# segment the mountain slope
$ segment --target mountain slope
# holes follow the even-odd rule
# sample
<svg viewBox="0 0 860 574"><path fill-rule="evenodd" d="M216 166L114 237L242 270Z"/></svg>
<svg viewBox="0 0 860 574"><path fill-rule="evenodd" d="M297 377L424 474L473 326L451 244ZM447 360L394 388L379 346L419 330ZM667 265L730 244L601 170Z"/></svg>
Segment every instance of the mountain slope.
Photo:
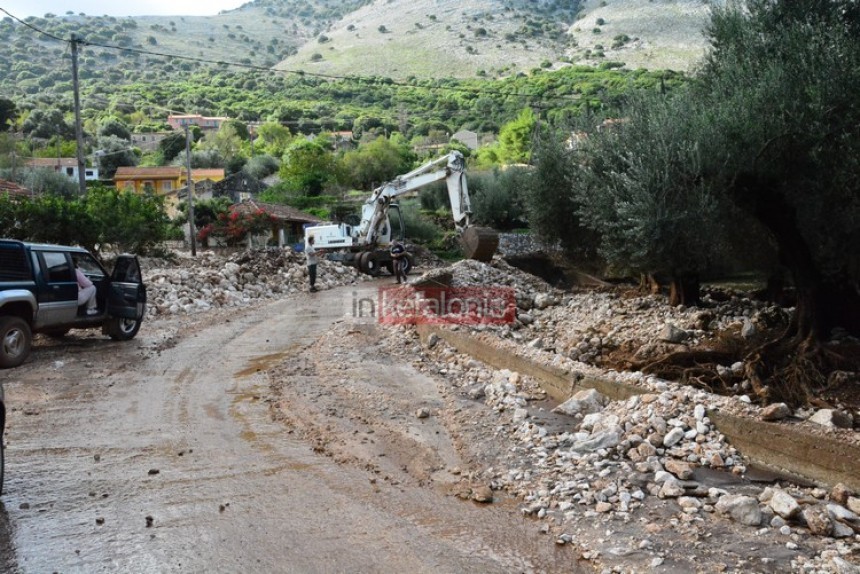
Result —
<svg viewBox="0 0 860 574"><path fill-rule="evenodd" d="M597 52L602 45L606 60L623 61L628 68L671 69L679 71L690 71L704 54L706 45L703 33L709 14L709 2L697 0L620 0L609 2L601 0L587 0L571 32L579 47L573 54L575 62L584 63L595 60L586 55L586 51Z"/></svg>
<svg viewBox="0 0 860 574"><path fill-rule="evenodd" d="M486 74L493 77L528 71L536 67L552 68L569 63L598 65L607 61L623 62L629 68L666 68L685 71L691 68L704 52L705 41L702 32L708 13L707 5L699 0L589 0L583 4L555 2L512 2L508 0L377 0L342 18L321 35L278 64L276 68L337 75L374 75L402 78L412 75L423 77L466 77Z"/></svg>

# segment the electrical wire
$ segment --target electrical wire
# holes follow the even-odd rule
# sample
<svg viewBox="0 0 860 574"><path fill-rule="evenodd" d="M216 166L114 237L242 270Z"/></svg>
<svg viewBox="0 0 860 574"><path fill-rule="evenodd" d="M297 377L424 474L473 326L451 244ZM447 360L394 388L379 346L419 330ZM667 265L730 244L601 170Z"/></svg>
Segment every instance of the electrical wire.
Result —
<svg viewBox="0 0 860 574"><path fill-rule="evenodd" d="M550 109L539 104L535 105L535 101L548 100L542 96L495 90L483 88L473 89L456 86L421 86L387 78L376 78L357 76L342 76L304 71L275 68L243 63L181 55L138 48L126 47L90 41L79 38L64 39L25 22L0 6L1 11L14 20L34 31L51 39L70 44L76 42L81 45L116 51L166 58L171 58L203 64L231 67L266 73L279 73L318 78L331 81L343 81L385 86L456 92L475 96L486 95L501 97L511 97L524 99L539 109ZM551 101L572 103L581 99L576 95L569 96L555 96Z"/></svg>

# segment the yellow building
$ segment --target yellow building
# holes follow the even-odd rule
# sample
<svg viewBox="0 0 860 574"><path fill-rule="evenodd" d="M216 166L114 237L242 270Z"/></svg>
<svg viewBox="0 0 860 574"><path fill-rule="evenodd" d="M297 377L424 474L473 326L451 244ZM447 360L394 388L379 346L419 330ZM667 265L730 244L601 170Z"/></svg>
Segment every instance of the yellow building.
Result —
<svg viewBox="0 0 860 574"><path fill-rule="evenodd" d="M150 193L165 197L165 206L168 216L173 217L177 215L177 207L180 200L180 194L184 200L187 181L186 169L176 166L167 166L163 167L119 167L114 178L115 185L118 190L132 190L139 194ZM225 179L225 169L191 169L191 178L194 186L204 181L217 182Z"/></svg>
<svg viewBox="0 0 860 574"><path fill-rule="evenodd" d="M114 179L115 185L118 190L126 190L131 189L138 193L152 193L158 195L165 195L186 185L186 170L178 166L167 166L163 167L118 167ZM225 176L225 170L220 169L191 169L191 178L193 183L208 180L215 182L223 180Z"/></svg>

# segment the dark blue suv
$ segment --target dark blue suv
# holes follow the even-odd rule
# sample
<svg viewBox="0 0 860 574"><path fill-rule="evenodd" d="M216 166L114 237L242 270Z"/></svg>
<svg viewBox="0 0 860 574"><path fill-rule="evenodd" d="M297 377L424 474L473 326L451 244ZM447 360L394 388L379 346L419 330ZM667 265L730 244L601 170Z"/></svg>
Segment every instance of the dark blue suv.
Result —
<svg viewBox="0 0 860 574"><path fill-rule="evenodd" d="M91 252L79 247L27 243L15 240L0 239L0 368L16 367L24 362L30 353L33 333L42 333L60 338L72 329L101 328L104 333L116 340L130 340L137 334L145 315L146 291L137 257L132 255L119 255L113 270L109 275ZM78 304L78 284L76 278L76 267L96 286L96 310L88 313L86 308Z"/></svg>

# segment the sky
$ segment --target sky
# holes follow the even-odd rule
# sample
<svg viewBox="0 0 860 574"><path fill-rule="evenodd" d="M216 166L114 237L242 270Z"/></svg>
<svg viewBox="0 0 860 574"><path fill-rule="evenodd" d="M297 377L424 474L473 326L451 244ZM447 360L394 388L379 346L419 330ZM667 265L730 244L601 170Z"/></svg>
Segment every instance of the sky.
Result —
<svg viewBox="0 0 860 574"><path fill-rule="evenodd" d="M69 10L77 14L82 12L90 16L118 16L163 15L216 15L219 11L238 8L250 0L139 0L135 2L119 2L111 0L0 0L0 7L19 18L34 16L43 17L47 12L60 16L65 15ZM0 13L0 19L6 14Z"/></svg>

